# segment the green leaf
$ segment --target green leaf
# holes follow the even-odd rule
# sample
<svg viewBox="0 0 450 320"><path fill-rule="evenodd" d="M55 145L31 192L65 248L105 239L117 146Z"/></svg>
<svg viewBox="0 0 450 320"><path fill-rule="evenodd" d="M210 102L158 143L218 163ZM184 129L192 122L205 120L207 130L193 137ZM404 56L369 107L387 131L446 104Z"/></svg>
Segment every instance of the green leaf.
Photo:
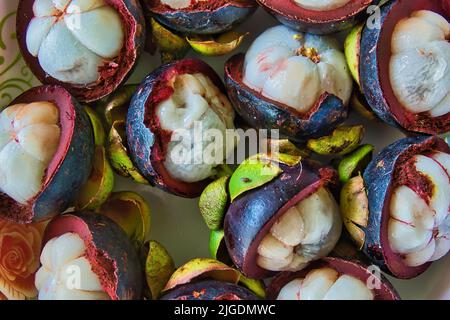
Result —
<svg viewBox="0 0 450 320"><path fill-rule="evenodd" d="M374 148L372 145L363 145L352 153L340 161L338 168L339 177L342 182L345 183L354 175L364 171L365 168L371 160Z"/></svg>
<svg viewBox="0 0 450 320"><path fill-rule="evenodd" d="M228 202L228 196L227 187L229 179L229 176L224 176L214 181L205 188L200 197L199 202L199 206L200 212L206 224L210 230L219 230L222 226L223 220Z"/></svg>
<svg viewBox="0 0 450 320"><path fill-rule="evenodd" d="M193 38L187 37L186 39L192 48L197 52L203 55L208 56L219 56L227 54L239 47L248 33L244 34L240 34L233 31L223 34L216 38L209 37L205 38L197 37Z"/></svg>
<svg viewBox="0 0 450 320"><path fill-rule="evenodd" d="M364 134L364 128L361 124L357 126L342 126L335 129L331 135L322 137L317 139L312 139L307 142L307 147L314 152L321 155L344 155L349 153L356 149L359 145L363 138Z"/></svg>
<svg viewBox="0 0 450 320"><path fill-rule="evenodd" d="M266 155L257 155L245 160L236 170L230 179L229 188L231 201L234 201L237 197L246 192L264 185L272 180L282 173L282 170L279 165L270 159L268 159Z"/></svg>

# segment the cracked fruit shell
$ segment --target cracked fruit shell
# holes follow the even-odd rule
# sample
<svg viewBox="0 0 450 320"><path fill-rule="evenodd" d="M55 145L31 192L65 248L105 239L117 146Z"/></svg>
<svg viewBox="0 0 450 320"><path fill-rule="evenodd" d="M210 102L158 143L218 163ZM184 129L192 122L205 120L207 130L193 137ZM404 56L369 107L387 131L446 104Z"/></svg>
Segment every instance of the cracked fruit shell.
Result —
<svg viewBox="0 0 450 320"><path fill-rule="evenodd" d="M40 86L32 89L24 93L12 102L11 106L3 110L0 114L2 124L0 129L2 162L0 185L0 216L22 223L27 223L44 220L61 213L73 204L78 192L88 179L91 171L94 153L94 137L91 123L86 113L74 98L64 88L56 86Z"/></svg>
<svg viewBox="0 0 450 320"><path fill-rule="evenodd" d="M200 164L194 158L196 149L205 152L211 143L205 135L212 131L220 134L224 142L227 129L234 129L234 111L225 93L224 86L215 71L204 62L197 59L184 59L162 66L151 73L142 83L134 95L129 108L126 126L127 140L130 154L140 173L153 185L166 191L180 196L193 198L199 196L217 172L217 165L202 160ZM227 141L218 147L223 149L222 158L214 161L223 161L234 148L234 141ZM204 133L200 139L194 135L198 132ZM182 149L182 158L178 157Z"/></svg>
<svg viewBox="0 0 450 320"><path fill-rule="evenodd" d="M450 61L450 45L448 41L450 34L450 26L448 22L450 15L448 1L435 0L427 1L422 0L402 1L396 0L387 3L381 7L380 28L371 28L366 24L362 30L359 48L359 71L360 85L369 105L378 117L390 125L399 127L410 132L430 134L441 134L450 131L450 74L448 68ZM354 41L359 41L357 36Z"/></svg>
<svg viewBox="0 0 450 320"><path fill-rule="evenodd" d="M296 30L318 34L328 34L344 30L350 28L369 14L367 11L369 6L378 4L380 0L342 0L320 1L298 0L258 0L258 3L262 6L280 22L289 27Z"/></svg>
<svg viewBox="0 0 450 320"><path fill-rule="evenodd" d="M257 9L257 5L255 1L251 0L235 1L237 0L215 0L211 1L197 0L193 1L187 0L183 1L169 0L143 0L143 5L150 15L154 17L161 23L173 30L186 34L208 35L222 33L230 30L247 20Z"/></svg>
<svg viewBox="0 0 450 320"><path fill-rule="evenodd" d="M145 22L142 10L138 0L69 0L65 1L47 0L22 0L19 4L17 19L17 34L21 52L30 69L41 82L46 84L63 86L81 102L88 102L95 101L113 92L124 82L131 72L139 56L145 40Z"/></svg>

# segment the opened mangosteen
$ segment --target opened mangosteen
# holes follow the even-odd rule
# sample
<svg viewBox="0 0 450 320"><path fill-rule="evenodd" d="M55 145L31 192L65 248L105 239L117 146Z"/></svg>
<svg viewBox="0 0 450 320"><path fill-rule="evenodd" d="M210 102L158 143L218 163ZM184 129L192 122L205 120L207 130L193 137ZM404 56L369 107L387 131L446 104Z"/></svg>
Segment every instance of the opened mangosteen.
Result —
<svg viewBox="0 0 450 320"><path fill-rule="evenodd" d="M79 101L88 102L97 100L111 93L123 82L130 73L138 58L145 39L145 20L138 0L32 0L22 0L19 4L17 19L17 33L21 52L30 68L39 80L45 84L60 85L64 87L74 95Z"/></svg>
<svg viewBox="0 0 450 320"><path fill-rule="evenodd" d="M368 10L369 6L378 4L381 0L327 0L323 1L299 0L257 0L263 7L279 21L289 27L296 30L318 34L328 34L344 30L349 28L368 15Z"/></svg>
<svg viewBox="0 0 450 320"><path fill-rule="evenodd" d="M280 130L280 135L297 141L321 135L330 131L347 118L348 112L348 105L352 90L352 80L346 63L344 54L340 51L339 45L333 38L296 32L284 26L277 26L267 30L255 40L245 56L241 54L234 56L226 63L225 70L226 83L229 96L237 112L248 124L255 128Z"/></svg>
<svg viewBox="0 0 450 320"><path fill-rule="evenodd" d="M359 51L359 60L355 65L360 73L356 75L360 80L361 88L371 108L381 119L391 125L400 127L408 131L431 134L440 134L450 131L450 74L449 70L450 60L450 25L448 21L450 17L450 10L447 1L438 0L424 1L420 0L404 1L390 1L382 7L380 20L381 28L375 28L366 23L359 36L354 37L353 41L361 41L354 48Z"/></svg>
<svg viewBox="0 0 450 320"><path fill-rule="evenodd" d="M241 276L238 271L218 261L211 259L193 259L175 271L169 280L166 286L163 290L163 295L160 300L258 300L257 296L245 287L238 285Z"/></svg>
<svg viewBox="0 0 450 320"><path fill-rule="evenodd" d="M297 271L302 269L310 262L321 258L329 254L337 242L341 234L342 222L339 212L339 207L332 193L336 187L337 175L333 168L321 167L316 163L308 160L303 160L295 165L288 165L281 163L268 162L259 169L253 164L248 164L248 175L244 174L242 165L236 170L243 185L265 178L274 166L279 166L280 170L277 176L271 176L266 183L255 185L252 189L238 195L230 204L224 220L225 241L231 258L236 266L248 277L258 279L267 277L278 271ZM235 179L231 176L230 190ZM261 178L257 178L257 171Z"/></svg>
<svg viewBox="0 0 450 320"><path fill-rule="evenodd" d="M91 172L94 150L94 137L91 123L84 110L64 88L56 86L40 86L32 89L22 94L0 113L0 187L0 217L22 223L28 223L47 219L66 210L73 202L82 186L87 180Z"/></svg>
<svg viewBox="0 0 450 320"><path fill-rule="evenodd" d="M220 79L213 69L199 59L187 59L164 65L153 72L145 79L136 92L129 107L126 127L127 139L131 156L141 174L152 184L171 193L185 197L198 197L212 177L217 173L216 169L233 150L235 145L235 139L227 139L227 129L233 130L234 111L225 93L225 89Z"/></svg>
<svg viewBox="0 0 450 320"><path fill-rule="evenodd" d="M400 299L396 291L387 279L382 275L378 276L362 265L358 262L329 257L312 263L306 268L298 272L283 272L276 276L271 282L268 288L269 295L268 299L279 300L396 300Z"/></svg>
<svg viewBox="0 0 450 320"><path fill-rule="evenodd" d="M402 139L386 148L372 160L362 176L353 177L344 187L341 196L341 210L344 217L354 222L346 225L347 229L368 257L385 271L399 278L412 278L424 272L432 262L441 258L447 254L450 248L450 179L450 147L441 138L420 136Z"/></svg>
<svg viewBox="0 0 450 320"><path fill-rule="evenodd" d="M38 290L40 300L124 300L141 299L143 278L143 273L137 253L124 231L109 218L89 212L65 214L51 221L45 232L43 249L40 259L42 265L36 275L35 283Z"/></svg>
<svg viewBox="0 0 450 320"><path fill-rule="evenodd" d="M161 23L173 30L186 34L209 35L222 33L231 29L245 21L255 12L257 5L254 0L245 0L241 1L231 0L216 0L212 1L198 0L143 0L143 5L146 10Z"/></svg>

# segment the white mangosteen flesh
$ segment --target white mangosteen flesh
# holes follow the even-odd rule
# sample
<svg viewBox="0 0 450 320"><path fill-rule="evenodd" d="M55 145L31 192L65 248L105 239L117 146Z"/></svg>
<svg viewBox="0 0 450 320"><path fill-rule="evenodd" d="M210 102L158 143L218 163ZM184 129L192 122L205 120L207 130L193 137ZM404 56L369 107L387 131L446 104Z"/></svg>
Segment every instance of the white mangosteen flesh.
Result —
<svg viewBox="0 0 450 320"><path fill-rule="evenodd" d="M285 285L280 291L277 300L374 300L374 293L364 282L357 278L346 274L341 275L335 270L331 268L321 268L309 271L305 278L295 279Z"/></svg>
<svg viewBox="0 0 450 320"><path fill-rule="evenodd" d="M59 110L53 103L45 101L26 104L19 104L7 107L0 114L0 191L6 194L20 204L25 204L41 191L46 170L50 162L53 158L59 145L60 137L59 116Z"/></svg>
<svg viewBox="0 0 450 320"><path fill-rule="evenodd" d="M343 7L344 6L352 0L313 0L315 1L307 0L294 0L295 3L299 6L309 10L320 11L328 11Z"/></svg>
<svg viewBox="0 0 450 320"><path fill-rule="evenodd" d="M436 152L428 155L418 155L414 156L416 170L433 184L432 193L429 198L425 200L409 187L405 186L399 186L393 192L390 204L390 217L388 225L388 240L392 250L404 258L405 264L412 267L420 266L428 262L438 260L447 254L450 249L450 179L449 175L450 155L442 152Z"/></svg>
<svg viewBox="0 0 450 320"><path fill-rule="evenodd" d="M427 112L431 117L444 116L450 112L450 44L447 40L450 36L450 25L444 17L432 11L423 10L415 12L409 17L399 21L395 27L391 41L392 55L390 62L390 79L394 93L399 101L406 110L415 114Z"/></svg>
<svg viewBox="0 0 450 320"><path fill-rule="evenodd" d="M119 54L124 44L124 27L118 12L102 0L35 0L33 7L34 17L27 28L26 37L26 43L29 53L37 58L42 69L50 76L62 82L78 85L88 85L94 83L100 79L99 69L103 66L114 61Z"/></svg>
<svg viewBox="0 0 450 320"><path fill-rule="evenodd" d="M292 207L277 220L271 228L269 233L263 239L258 248L258 252L257 263L261 268L272 271L297 271L302 269L310 262L321 258L329 254L336 244L341 234L342 222L339 212L338 206L334 198L326 188L323 187L308 197L299 202Z"/></svg>
<svg viewBox="0 0 450 320"><path fill-rule="evenodd" d="M322 94L327 92L338 97L347 105L351 95L353 83L344 55L340 50L338 43L331 37L300 33L283 26L277 26L267 30L254 41L247 53L245 59L243 77L243 82L248 86L267 98L288 106L301 113L306 113L313 108Z"/></svg>
<svg viewBox="0 0 450 320"><path fill-rule="evenodd" d="M190 7L190 6L199 2L209 1L207 0L161 0L161 3L168 6L173 9L184 9Z"/></svg>
<svg viewBox="0 0 450 320"><path fill-rule="evenodd" d="M199 182L212 176L216 173L215 169L218 165L223 164L225 159L232 153L235 145L235 139L227 139L227 129L234 130L234 111L228 99L210 79L202 73L177 75L171 83L175 91L170 98L160 103L155 110L161 129L171 133L171 141L168 143L164 165L169 174L177 180L189 183Z"/></svg>
<svg viewBox="0 0 450 320"><path fill-rule="evenodd" d="M46 243L41 254L40 260L42 265L36 274L35 280L35 284L39 294L38 296L39 300L109 300L109 297L102 288L101 284L98 277L93 271L90 263L86 256L86 247L84 242L78 234L74 233L66 233L58 237L52 239Z"/></svg>

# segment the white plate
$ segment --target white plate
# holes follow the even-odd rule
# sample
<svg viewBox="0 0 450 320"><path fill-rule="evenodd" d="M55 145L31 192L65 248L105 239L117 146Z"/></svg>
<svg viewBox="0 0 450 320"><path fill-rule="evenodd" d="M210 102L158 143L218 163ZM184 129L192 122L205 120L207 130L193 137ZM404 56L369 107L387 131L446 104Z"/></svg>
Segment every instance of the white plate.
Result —
<svg viewBox="0 0 450 320"><path fill-rule="evenodd" d="M202 220L197 207L197 200L188 200L173 196L153 188L136 184L126 179L117 177L115 191L128 190L136 191L145 197L152 209L152 217L151 238L159 241L166 246L179 266L192 258L209 256L208 246L209 232ZM14 16L10 14L16 10L17 0L0 0L0 56L0 107L32 85L36 83L20 59L8 72L4 72L6 66L12 63L18 54L17 44L11 37L14 33ZM403 299L450 299L450 254L447 257L435 263L423 275L411 280L404 280L390 279ZM365 143L374 144L377 152L389 144L403 136L399 131L382 123L371 122L353 114L347 122L354 124L363 124L366 130ZM269 27L277 24L274 20L260 8L257 13L243 25L239 29L244 32L251 32L250 36L239 50L244 51L256 36ZM138 83L149 73L159 65L159 58L144 53L129 83ZM224 63L230 56L203 59L207 62L222 76ZM5 81L14 85L4 87ZM192 58L199 56L191 53ZM6 42L6 46L2 46L2 41Z"/></svg>

